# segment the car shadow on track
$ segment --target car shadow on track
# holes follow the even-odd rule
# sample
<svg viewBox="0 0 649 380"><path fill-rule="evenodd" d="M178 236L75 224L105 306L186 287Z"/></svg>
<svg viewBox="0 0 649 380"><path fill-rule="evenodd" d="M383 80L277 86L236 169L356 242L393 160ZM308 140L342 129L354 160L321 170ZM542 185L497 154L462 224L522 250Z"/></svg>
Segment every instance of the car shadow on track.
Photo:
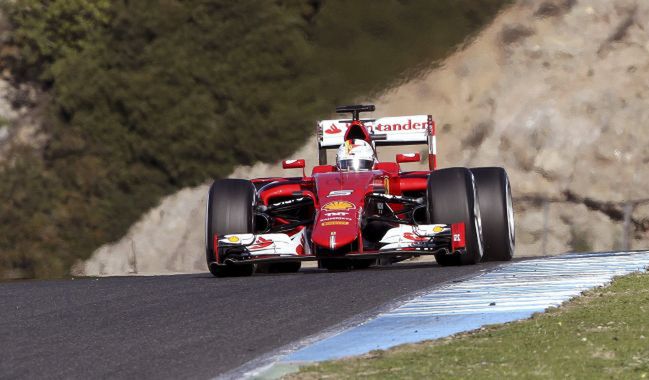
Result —
<svg viewBox="0 0 649 380"><path fill-rule="evenodd" d="M380 272L389 271L403 271L428 268L432 270L442 270L454 268L460 268L458 267L445 267L441 266L432 260L431 262L397 263L389 265L381 265L374 266L364 269L336 270L328 270L323 268L311 267L303 268L294 273L256 273L251 277L260 278L297 276L304 275L330 275L356 273ZM473 266L477 268L481 267L488 268L493 267L495 263L480 263ZM197 277L212 279L215 278L208 273L197 275ZM224 277L227 278L239 278L237 277Z"/></svg>

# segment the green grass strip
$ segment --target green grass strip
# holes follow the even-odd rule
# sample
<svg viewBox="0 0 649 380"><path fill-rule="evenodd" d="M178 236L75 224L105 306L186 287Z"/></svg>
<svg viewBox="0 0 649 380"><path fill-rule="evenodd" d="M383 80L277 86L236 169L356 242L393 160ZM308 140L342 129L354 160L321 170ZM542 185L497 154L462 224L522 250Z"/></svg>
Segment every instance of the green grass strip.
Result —
<svg viewBox="0 0 649 380"><path fill-rule="evenodd" d="M403 379L414 378L475 379L556 379L560 378L577 379L640 379L649 378L649 274L634 274L616 279L611 285L595 289L556 308L534 315L531 319L500 325L488 326L477 331L437 340L400 346L386 351L374 351L361 357L325 362L304 367L299 372L288 377L296 379L331 378L339 379L358 378Z"/></svg>

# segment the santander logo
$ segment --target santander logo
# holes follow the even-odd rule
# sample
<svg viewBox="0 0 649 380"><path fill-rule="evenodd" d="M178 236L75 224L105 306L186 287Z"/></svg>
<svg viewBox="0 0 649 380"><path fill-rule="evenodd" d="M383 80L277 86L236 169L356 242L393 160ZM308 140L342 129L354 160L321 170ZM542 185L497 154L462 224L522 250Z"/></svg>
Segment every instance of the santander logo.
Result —
<svg viewBox="0 0 649 380"><path fill-rule="evenodd" d="M339 128L338 128L336 124L332 124L329 128L325 130L325 133L330 134L337 134L343 131Z"/></svg>
<svg viewBox="0 0 649 380"><path fill-rule="evenodd" d="M415 241L417 242L430 240L430 238L429 237L414 235L416 234L409 232L407 232L403 234L403 237L408 240Z"/></svg>
<svg viewBox="0 0 649 380"><path fill-rule="evenodd" d="M378 131L383 132L397 131L418 130L424 130L428 127L430 123L426 122L412 122L412 119L408 119L408 121L402 124L398 123L390 124L378 124L373 127Z"/></svg>
<svg viewBox="0 0 649 380"><path fill-rule="evenodd" d="M255 244L250 247L249 249L253 250L258 249L263 249L268 247L273 244L273 240L262 238L264 237L259 237L255 243Z"/></svg>

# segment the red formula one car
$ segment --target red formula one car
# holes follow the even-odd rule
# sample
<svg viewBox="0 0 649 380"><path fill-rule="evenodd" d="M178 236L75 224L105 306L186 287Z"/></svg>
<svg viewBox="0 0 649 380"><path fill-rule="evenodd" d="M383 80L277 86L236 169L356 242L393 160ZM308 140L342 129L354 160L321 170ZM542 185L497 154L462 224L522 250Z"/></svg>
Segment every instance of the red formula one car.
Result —
<svg viewBox="0 0 649 380"><path fill-rule="evenodd" d="M484 260L510 260L514 253L514 226L510 184L505 170L498 167L436 169L435 123L430 115L360 119L360 113L374 111L373 105L338 106L337 113L351 113L352 118L347 120L325 120L318 123L317 137L320 165L314 167L310 176L304 172L305 160L284 160L284 169L302 169L301 177L215 180L208 192L206 221L206 259L210 272L216 276L251 276L256 269L275 272L299 271L302 261L317 260L320 266L332 270L363 268L379 263L390 263L421 255L434 255L439 265L457 265L474 264ZM378 162L376 146L427 144L429 171L402 171L399 164L420 161L420 153L398 154L395 162ZM327 149L337 149L336 165L327 165Z"/></svg>

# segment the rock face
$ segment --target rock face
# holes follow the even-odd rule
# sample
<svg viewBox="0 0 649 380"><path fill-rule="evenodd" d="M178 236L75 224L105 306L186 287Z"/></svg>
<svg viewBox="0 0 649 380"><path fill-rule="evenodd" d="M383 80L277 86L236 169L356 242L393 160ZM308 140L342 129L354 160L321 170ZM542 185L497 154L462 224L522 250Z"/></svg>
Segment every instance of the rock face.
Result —
<svg viewBox="0 0 649 380"><path fill-rule="evenodd" d="M632 0L562 1L522 1L505 12L466 49L448 59L441 68L384 96L376 106L383 111L408 113L427 108L435 112L440 123L439 152L442 166L459 165L501 165L507 168L512 178L518 211L518 255L542 254L543 210L531 201L545 198L560 201L550 203L547 211L549 216L547 253L586 249L603 250L621 247L622 242L621 205L607 203L649 198L646 189L649 155L646 126L649 121L649 36L645 28L649 25L649 2ZM638 230L633 248L647 247L647 213L638 208L633 216Z"/></svg>
<svg viewBox="0 0 649 380"><path fill-rule="evenodd" d="M554 254L572 250L599 250L620 249L623 243L623 203L648 198L649 166L649 102L649 2L642 0L521 0L497 17L488 28L432 71L374 99L379 115L433 113L438 123L438 154L440 167L496 165L505 167L510 175L515 199L518 256ZM134 272L133 252L137 252L137 271L141 273L204 271L203 254L204 202L207 186L184 190L164 200L159 207L146 214L120 242L100 248L91 259L76 268L78 274L113 275ZM649 204L639 203L629 222L632 232L631 248L649 247ZM231 177L254 177L282 174L276 166L258 165L237 170ZM314 143L310 141L295 157L315 159Z"/></svg>

